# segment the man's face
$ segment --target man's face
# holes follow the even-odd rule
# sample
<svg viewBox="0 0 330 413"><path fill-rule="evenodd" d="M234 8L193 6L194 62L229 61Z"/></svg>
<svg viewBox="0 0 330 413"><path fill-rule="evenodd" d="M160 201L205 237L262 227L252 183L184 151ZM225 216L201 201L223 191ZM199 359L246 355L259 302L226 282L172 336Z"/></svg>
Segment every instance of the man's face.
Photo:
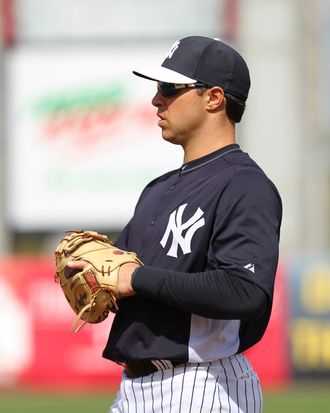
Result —
<svg viewBox="0 0 330 413"><path fill-rule="evenodd" d="M205 105L204 107L205 98L203 94L197 93L196 89L189 88L179 89L178 95L172 96L163 96L159 89L152 100L152 104L157 108L157 114L159 118L158 125L162 130L162 135L165 140L175 144L181 145L184 147L196 136L200 133L201 128L205 120L206 114Z"/></svg>

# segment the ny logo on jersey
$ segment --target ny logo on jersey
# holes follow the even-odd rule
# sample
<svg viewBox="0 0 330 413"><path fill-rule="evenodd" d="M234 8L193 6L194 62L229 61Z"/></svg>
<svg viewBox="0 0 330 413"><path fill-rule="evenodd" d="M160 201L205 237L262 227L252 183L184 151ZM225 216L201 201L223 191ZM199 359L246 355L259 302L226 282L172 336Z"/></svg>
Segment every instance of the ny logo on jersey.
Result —
<svg viewBox="0 0 330 413"><path fill-rule="evenodd" d="M163 237L160 243L164 249L168 242L171 232L172 234L172 243L166 255L177 258L178 256L178 247L180 246L184 255L191 252L191 241L196 231L200 228L205 225L205 219L201 217L205 214L199 207L191 218L186 221L187 222L182 223L182 216L187 204L183 204L176 210L172 212L169 218L168 224ZM183 233L184 231L186 231L184 236Z"/></svg>

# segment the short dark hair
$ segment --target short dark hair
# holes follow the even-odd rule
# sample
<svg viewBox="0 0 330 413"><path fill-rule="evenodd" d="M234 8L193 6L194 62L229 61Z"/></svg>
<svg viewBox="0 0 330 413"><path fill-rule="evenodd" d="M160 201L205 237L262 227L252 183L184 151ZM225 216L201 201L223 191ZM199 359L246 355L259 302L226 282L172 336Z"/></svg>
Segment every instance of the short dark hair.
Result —
<svg viewBox="0 0 330 413"><path fill-rule="evenodd" d="M229 119L235 123L239 123L241 121L246 105L244 101L228 93L225 93L226 103L226 113Z"/></svg>
<svg viewBox="0 0 330 413"><path fill-rule="evenodd" d="M239 123L241 121L246 105L244 101L228 93L225 93L224 95L226 99L226 107L225 105L226 113L227 115L230 120L235 123ZM196 89L197 94L201 95L204 94L207 89L208 88L198 88L200 89Z"/></svg>

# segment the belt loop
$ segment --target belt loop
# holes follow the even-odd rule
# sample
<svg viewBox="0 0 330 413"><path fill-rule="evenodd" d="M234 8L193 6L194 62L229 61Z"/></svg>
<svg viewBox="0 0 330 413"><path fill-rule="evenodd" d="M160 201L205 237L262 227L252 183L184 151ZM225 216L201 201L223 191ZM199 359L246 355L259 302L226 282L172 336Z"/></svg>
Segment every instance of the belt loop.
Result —
<svg viewBox="0 0 330 413"><path fill-rule="evenodd" d="M172 368L174 367L172 362L168 360L151 360L151 362L157 369L159 371Z"/></svg>

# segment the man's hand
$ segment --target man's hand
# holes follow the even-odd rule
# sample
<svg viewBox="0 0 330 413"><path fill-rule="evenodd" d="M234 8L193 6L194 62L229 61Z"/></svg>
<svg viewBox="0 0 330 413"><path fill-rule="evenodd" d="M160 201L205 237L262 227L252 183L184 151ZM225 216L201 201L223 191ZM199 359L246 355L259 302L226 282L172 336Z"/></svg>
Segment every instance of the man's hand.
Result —
<svg viewBox="0 0 330 413"><path fill-rule="evenodd" d="M119 270L118 283L118 292L121 297L126 297L130 296L135 295L135 291L133 289L131 285L131 281L132 275L135 269L139 267L139 265L132 263L128 263L122 265ZM88 262L81 260L75 261L69 261L67 265L69 268L83 270L86 265L88 265Z"/></svg>
<svg viewBox="0 0 330 413"><path fill-rule="evenodd" d="M99 323L106 319L110 311L115 313L119 308L116 301L122 297L126 297L136 294L131 285L132 275L135 269L143 265L136 253L122 250L114 246L107 236L94 231L70 230L57 246L55 250L55 280L60 286L68 302L77 316L71 330L78 332L85 323ZM84 321L79 327L78 324L80 320Z"/></svg>

